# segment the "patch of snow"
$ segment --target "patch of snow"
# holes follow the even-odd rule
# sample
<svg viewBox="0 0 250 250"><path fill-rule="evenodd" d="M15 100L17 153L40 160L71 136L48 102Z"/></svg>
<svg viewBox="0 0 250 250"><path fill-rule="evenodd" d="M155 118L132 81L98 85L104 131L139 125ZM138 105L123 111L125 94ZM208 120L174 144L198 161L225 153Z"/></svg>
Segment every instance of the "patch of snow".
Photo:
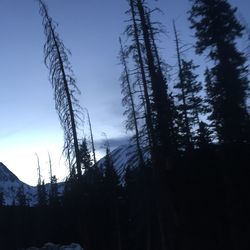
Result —
<svg viewBox="0 0 250 250"><path fill-rule="evenodd" d="M83 250L83 249L79 244L73 243L69 245L60 245L51 243L47 243L41 248L32 247L25 249L20 249L23 250Z"/></svg>

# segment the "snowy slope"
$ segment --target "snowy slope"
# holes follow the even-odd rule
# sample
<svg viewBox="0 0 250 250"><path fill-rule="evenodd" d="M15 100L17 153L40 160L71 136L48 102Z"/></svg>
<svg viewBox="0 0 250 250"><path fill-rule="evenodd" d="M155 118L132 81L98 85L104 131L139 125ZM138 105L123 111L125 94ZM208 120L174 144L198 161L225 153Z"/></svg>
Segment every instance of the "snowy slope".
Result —
<svg viewBox="0 0 250 250"><path fill-rule="evenodd" d="M139 162L136 145L131 143L127 144L125 144L118 147L111 152L111 157L114 165L116 169L118 174L122 177L124 174L127 166L134 167L138 166ZM100 168L103 169L104 165L105 157L104 157L97 162L99 163L97 163ZM144 159L149 159L149 156L147 152L144 152Z"/></svg>
<svg viewBox="0 0 250 250"><path fill-rule="evenodd" d="M27 199L30 206L34 206L36 204L37 198L37 188L33 186L31 186L19 180L17 176L12 173L4 164L0 162L0 192L3 192L4 195L5 205L12 205L15 199L18 188L23 185L26 196ZM58 183L58 188L59 194L63 192L64 187L64 183ZM47 193L50 187L50 184L46 184Z"/></svg>
<svg viewBox="0 0 250 250"><path fill-rule="evenodd" d="M30 204L30 205L34 205L36 192L36 187L29 186L29 185L24 183L18 179L18 177L11 172L4 164L0 162L0 192L3 192L6 206L7 205L11 205L13 202L15 198L18 188L23 185L26 196Z"/></svg>

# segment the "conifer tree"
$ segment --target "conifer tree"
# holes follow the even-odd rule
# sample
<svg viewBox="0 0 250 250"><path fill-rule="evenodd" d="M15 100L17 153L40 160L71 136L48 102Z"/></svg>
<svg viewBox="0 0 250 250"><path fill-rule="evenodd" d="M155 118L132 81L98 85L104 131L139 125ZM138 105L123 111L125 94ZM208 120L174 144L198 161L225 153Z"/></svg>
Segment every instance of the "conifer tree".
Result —
<svg viewBox="0 0 250 250"><path fill-rule="evenodd" d="M104 161L104 168L103 187L104 197L105 195L106 210L107 216L110 216L108 220L108 227L107 229L115 236L113 236L111 241L109 240L110 244L115 245L115 249L121 250L121 236L120 223L119 208L119 204L118 200L120 189L120 179L113 164L112 158L108 142L107 141L106 149L106 153Z"/></svg>
<svg viewBox="0 0 250 250"><path fill-rule="evenodd" d="M178 109L180 113L181 119L181 127L183 131L185 140L184 139L187 149L192 149L193 148L191 132L191 126L188 115L187 94L187 85L185 85L186 81L185 80L184 65L182 64L186 62L181 58L180 44L180 40L177 33L176 27L174 22L173 21L173 25L175 37L176 49L178 65L178 72L179 80L177 84L174 87L179 90L180 93L177 93L176 96L177 100L181 103L178 105Z"/></svg>
<svg viewBox="0 0 250 250"><path fill-rule="evenodd" d="M50 184L49 200L49 204L53 206L58 206L60 204L59 197L58 186L57 179L55 175L54 175L51 177Z"/></svg>
<svg viewBox="0 0 250 250"><path fill-rule="evenodd" d="M164 202L172 203L169 196L164 194L165 188L164 178L166 173L166 168L170 169L172 165L171 161L176 149L174 130L173 112L172 108L175 103L171 103L171 99L167 87L167 81L162 69L161 61L158 56L159 56L158 49L155 42L155 32L149 15L150 11L147 7L145 1L137 0L129 0L130 9L129 12L132 18L132 26L128 30L128 34L132 36L134 42L132 46L134 49L136 59L141 73L144 93L147 91L148 95L144 94L146 111L146 123L148 132L150 138L152 167L154 169L152 178L154 183L154 198L156 202L156 209L158 228L160 236L161 248L163 250L167 249L165 224L163 220ZM173 241L172 241L167 243L171 249ZM171 218L170 212L167 216ZM169 222L168 227L172 227Z"/></svg>
<svg viewBox="0 0 250 250"><path fill-rule="evenodd" d="M81 145L80 143L80 149L79 147L80 153L80 157L83 171L84 170L88 170L92 165L91 158L87 143L86 139L85 137L82 141Z"/></svg>
<svg viewBox="0 0 250 250"><path fill-rule="evenodd" d="M58 113L60 122L64 132L64 152L67 159L68 159L70 171L74 168L76 168L78 178L81 178L81 165L79 151L79 146L77 132L77 127L80 123L79 119L81 110L78 100L76 96L80 93L77 86L69 60L68 51L56 31L56 26L53 22L52 18L49 16L47 7L42 0L38 0L40 8L40 13L43 19L44 32L46 37L46 41L44 47L45 63L49 70L50 75L50 79L54 92L55 106Z"/></svg>
<svg viewBox="0 0 250 250"><path fill-rule="evenodd" d="M197 139L197 144L199 148L207 148L212 142L211 134L212 136L212 134L210 130L209 131L209 127L205 122L201 121L199 124L198 134Z"/></svg>
<svg viewBox="0 0 250 250"><path fill-rule="evenodd" d="M39 184L37 186L37 206L41 207L45 207L47 204L47 194L46 187L44 181L44 180Z"/></svg>
<svg viewBox="0 0 250 250"><path fill-rule="evenodd" d="M145 52L146 62L149 77L150 81L150 85L152 92L152 106L155 113L155 120L154 120L156 139L156 144L154 145L157 149L156 151L157 157L159 161L158 165L163 165L164 159L160 160L163 156L163 155L168 156L172 150L173 142L171 136L172 119L171 115L170 104L167 89L166 79L163 74L162 69L158 64L157 55L157 47L154 46L154 40L152 41L153 34L151 32L150 34L152 23L148 23L149 19L147 13L150 11L147 11L145 6L141 0L137 0L135 4L138 11L138 15L140 19L141 30L142 34ZM164 166L159 166L157 167L164 168Z"/></svg>
<svg viewBox="0 0 250 250"><path fill-rule="evenodd" d="M219 93L216 93L215 82L215 77L212 72L212 71L207 68L206 67L204 75L205 79L205 89L206 93L205 104L207 109L208 119L210 122L209 128L211 132L211 134L213 134L214 139L218 140L218 136L217 132L220 131L221 131L221 125L218 121L217 116L216 118L216 113L214 110L217 104L216 101L218 98Z"/></svg>
<svg viewBox="0 0 250 250"><path fill-rule="evenodd" d="M28 201L26 197L26 195L24 190L24 186L22 185L20 185L17 191L15 201L17 206L24 207L28 206Z"/></svg>
<svg viewBox="0 0 250 250"><path fill-rule="evenodd" d="M0 192L0 207L3 207L5 204L4 193L2 192Z"/></svg>
<svg viewBox="0 0 250 250"><path fill-rule="evenodd" d="M206 114L207 109L202 97L201 93L202 89L202 85L200 81L198 81L198 76L194 71L199 67L194 64L193 60L184 60L182 56L183 54L180 47L180 39L176 30L175 23L173 23L174 30L177 55L178 63L178 69L179 81L174 87L179 90L176 96L179 103L177 108L180 113L179 119L181 120L180 125L181 130L184 132L185 142L188 148L193 148L195 143L200 135L199 136L200 125L204 125L205 123L201 121L201 116Z"/></svg>
<svg viewBox="0 0 250 250"><path fill-rule="evenodd" d="M195 29L195 35L197 39L196 46L196 51L199 55L209 50L208 56L213 60L215 65L211 70L214 77L214 85L211 89L214 98L212 116L215 121L216 129L218 136L220 142L227 144L249 142L249 116L246 105L247 91L249 84L247 77L248 70L245 65L246 59L244 54L237 49L236 39L241 38L243 34L244 27L240 24L235 15L237 9L231 7L227 0L193 0L193 5L191 10L189 19L192 25L191 28Z"/></svg>
<svg viewBox="0 0 250 250"><path fill-rule="evenodd" d="M114 167L112 159L111 154L109 147L106 148L106 153L104 161L104 170L105 182L109 185L114 187L119 185L120 184L119 177Z"/></svg>

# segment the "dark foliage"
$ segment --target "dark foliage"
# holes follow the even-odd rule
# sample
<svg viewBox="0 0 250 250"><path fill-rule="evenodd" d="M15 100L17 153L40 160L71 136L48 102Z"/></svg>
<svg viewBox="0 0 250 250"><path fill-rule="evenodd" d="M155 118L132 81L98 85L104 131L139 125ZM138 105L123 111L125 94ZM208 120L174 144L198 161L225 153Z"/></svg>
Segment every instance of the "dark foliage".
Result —
<svg viewBox="0 0 250 250"><path fill-rule="evenodd" d="M244 54L238 50L236 43L236 39L242 37L244 28L236 18L236 8L232 8L227 0L194 0L190 15L191 27L195 29L195 34L197 39L196 46L196 51L200 54L209 51L209 57L213 60L215 65L210 72L213 77L213 85L210 89L210 94L213 98L212 107L212 114L211 118L214 122L220 143L238 143L245 142L249 143L249 130L250 126L246 103L247 93L249 86L249 82L247 77L248 71L245 64L246 58Z"/></svg>
<svg viewBox="0 0 250 250"><path fill-rule="evenodd" d="M46 242L64 243L79 242L87 250L109 250L126 249L130 250L147 249L160 249L159 229L157 225L156 201L153 193L152 168L148 167L144 169L127 167L124 179L124 185L119 185L119 179L110 165L103 175L98 168L92 167L83 174L81 184L77 181L70 191L69 199L65 200L62 206L32 207L23 206L5 207L0 207L0 239L1 249L12 250L33 245L40 247ZM187 153L180 157L176 158L174 170L164 177L168 187L165 193L171 191L175 213L178 219L178 223L171 236L175 249L186 250L205 250L218 249L247 250L249 237L249 215L250 203L249 194L250 188L249 183L250 171L245 163L250 161L249 148L241 145L223 147L210 144L209 148L204 148ZM163 217L164 227L168 228L169 221L165 220L169 209L165 203Z"/></svg>

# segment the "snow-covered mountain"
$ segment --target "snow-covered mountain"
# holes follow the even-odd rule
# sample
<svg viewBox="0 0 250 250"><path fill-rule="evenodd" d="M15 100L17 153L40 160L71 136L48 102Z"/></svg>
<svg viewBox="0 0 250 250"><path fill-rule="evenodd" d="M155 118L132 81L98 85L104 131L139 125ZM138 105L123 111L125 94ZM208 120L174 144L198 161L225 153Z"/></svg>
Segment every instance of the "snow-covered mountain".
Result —
<svg viewBox="0 0 250 250"><path fill-rule="evenodd" d="M35 204L36 192L36 187L31 186L19 180L17 176L12 173L4 164L0 162L0 192L3 192L4 196L5 204L7 205L11 205L15 199L18 188L23 185L25 193L30 205L34 205Z"/></svg>
<svg viewBox="0 0 250 250"><path fill-rule="evenodd" d="M37 187L31 186L25 183L18 179L18 177L14 174L1 162L0 163L0 192L2 192L4 196L5 205L12 205L15 200L16 200L16 195L18 190L22 185L28 202L30 206L34 206L37 202ZM59 194L63 192L64 187L64 183L58 183L58 190ZM46 189L48 193L50 186L50 184L46 184Z"/></svg>
<svg viewBox="0 0 250 250"><path fill-rule="evenodd" d="M131 143L127 143L129 144L125 144L118 147L111 152L111 157L114 165L116 169L118 174L122 177L124 174L127 166L134 167L138 166L139 162L136 145ZM105 157L104 157L97 162L99 163L97 163L100 168L103 168L105 159ZM145 150L144 155L144 159L149 159L149 155Z"/></svg>

